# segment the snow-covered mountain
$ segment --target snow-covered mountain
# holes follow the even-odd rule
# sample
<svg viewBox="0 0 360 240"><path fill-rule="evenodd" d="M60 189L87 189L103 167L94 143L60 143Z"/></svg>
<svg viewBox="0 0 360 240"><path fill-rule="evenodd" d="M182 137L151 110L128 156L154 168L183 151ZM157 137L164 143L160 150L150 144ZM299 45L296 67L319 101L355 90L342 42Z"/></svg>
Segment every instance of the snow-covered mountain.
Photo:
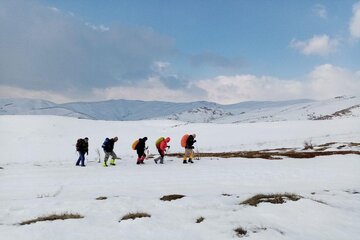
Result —
<svg viewBox="0 0 360 240"><path fill-rule="evenodd" d="M321 101L317 101L305 99L285 101L252 101L229 105L223 105L215 103L203 101L184 103L178 103L154 101L118 100L113 100L97 102L78 102L59 104L43 100L23 99L0 99L0 115L49 115L66 116L86 119L103 120L127 120L162 119L168 119L189 122L204 122L227 123L250 122L260 122L294 120L313 120L339 118L353 116L360 116L360 97L347 97L343 96Z"/></svg>

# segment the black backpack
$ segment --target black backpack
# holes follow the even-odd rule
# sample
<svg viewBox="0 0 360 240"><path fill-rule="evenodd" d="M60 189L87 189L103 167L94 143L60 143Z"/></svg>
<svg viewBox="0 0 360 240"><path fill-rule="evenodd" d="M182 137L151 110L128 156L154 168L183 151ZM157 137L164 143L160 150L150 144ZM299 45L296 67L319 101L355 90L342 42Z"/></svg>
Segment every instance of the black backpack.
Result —
<svg viewBox="0 0 360 240"><path fill-rule="evenodd" d="M84 145L85 141L85 140L80 138L80 139L77 140L76 146L76 150L79 151L81 150Z"/></svg>
<svg viewBox="0 0 360 240"><path fill-rule="evenodd" d="M107 149L109 145L110 141L110 139L108 138L106 138L102 145L103 150L104 149Z"/></svg>

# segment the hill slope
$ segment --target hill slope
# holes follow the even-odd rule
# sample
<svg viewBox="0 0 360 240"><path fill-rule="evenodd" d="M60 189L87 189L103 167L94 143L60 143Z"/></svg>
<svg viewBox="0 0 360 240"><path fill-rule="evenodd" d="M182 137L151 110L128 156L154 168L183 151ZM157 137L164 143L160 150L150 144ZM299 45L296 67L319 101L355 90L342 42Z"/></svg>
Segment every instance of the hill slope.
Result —
<svg viewBox="0 0 360 240"><path fill-rule="evenodd" d="M249 122L277 121L296 120L308 120L327 119L360 116L360 97L338 97L329 100L317 101L303 99L287 101L269 101L261 102L257 101L245 102L229 105L222 105L204 101L185 103L178 103L151 101L117 100L113 100L98 102L76 102L72 103L58 104L42 100L20 99L0 99L0 115L51 115L75 117L77 118L99 120L119 120L123 121L153 119L163 119L176 120L190 122L205 122L226 123Z"/></svg>

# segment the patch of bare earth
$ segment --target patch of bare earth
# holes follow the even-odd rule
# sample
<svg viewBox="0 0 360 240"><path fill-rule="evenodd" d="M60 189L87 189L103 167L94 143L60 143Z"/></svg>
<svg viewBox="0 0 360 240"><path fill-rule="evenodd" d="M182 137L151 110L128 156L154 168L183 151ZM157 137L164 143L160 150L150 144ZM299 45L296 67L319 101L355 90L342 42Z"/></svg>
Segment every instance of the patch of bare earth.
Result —
<svg viewBox="0 0 360 240"><path fill-rule="evenodd" d="M20 225L26 225L36 223L36 222L47 221L63 220L70 219L76 219L85 218L79 214L75 213L77 214L68 213L64 213L62 214L53 214L46 216L44 216L29 220L21 222Z"/></svg>
<svg viewBox="0 0 360 240"><path fill-rule="evenodd" d="M360 108L360 104L347 108L339 111L335 112L331 114L318 117L313 118L312 120L330 120L336 117L338 117L350 115L352 114L351 110L358 108Z"/></svg>
<svg viewBox="0 0 360 240"><path fill-rule="evenodd" d="M242 228L243 227L239 227L233 230L235 231L235 232L238 237L242 237L246 236L247 232L248 231Z"/></svg>
<svg viewBox="0 0 360 240"><path fill-rule="evenodd" d="M129 213L123 216L119 222L125 220L133 219L132 220L139 218L149 218L152 216L149 214L141 212L136 212L138 213Z"/></svg>
<svg viewBox="0 0 360 240"><path fill-rule="evenodd" d="M170 195L164 195L164 196L160 198L160 200L165 201L170 201L180 199L186 196L178 194L172 194Z"/></svg>
<svg viewBox="0 0 360 240"><path fill-rule="evenodd" d="M351 154L360 155L360 151L356 149L360 146L360 143L342 143L341 148L337 148L336 150L329 150L330 147L340 143L332 142L319 145L313 145L311 151L309 151L310 147L304 150L304 148L298 149L283 148L269 149L250 151L221 152L203 152L197 153L197 157L204 157L227 158L259 158L271 160L280 160L285 157L290 158L313 158L319 156L342 155L346 155ZM183 153L171 153L173 154L168 154L168 156L183 157ZM350 148L350 150L341 150L346 147Z"/></svg>
<svg viewBox="0 0 360 240"><path fill-rule="evenodd" d="M240 203L244 205L256 206L261 203L266 202L274 204L282 204L286 202L287 201L297 201L303 197L295 194L285 193L283 194L258 194Z"/></svg>
<svg viewBox="0 0 360 240"><path fill-rule="evenodd" d="M108 198L104 196L99 196L101 197L97 197L96 200L106 200Z"/></svg>

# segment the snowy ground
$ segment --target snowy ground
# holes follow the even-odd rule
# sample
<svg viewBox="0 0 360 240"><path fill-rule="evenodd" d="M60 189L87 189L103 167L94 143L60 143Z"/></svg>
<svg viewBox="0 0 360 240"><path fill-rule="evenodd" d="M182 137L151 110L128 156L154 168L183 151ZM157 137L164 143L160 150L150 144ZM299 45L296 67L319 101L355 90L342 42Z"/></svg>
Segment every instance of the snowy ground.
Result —
<svg viewBox="0 0 360 240"><path fill-rule="evenodd" d="M150 160L143 166L135 165L135 153L129 146L138 137L148 136L151 153L155 153L154 142L158 136L171 136L171 152L181 151L179 140L184 133L197 133L199 151L226 151L249 150L283 147L301 147L305 141L311 140L314 144L333 142L360 142L360 118L325 121L296 121L244 124L188 124L172 121L155 121L121 122L94 121L50 116L0 116L0 123L0 220L0 239L185 239L238 239L234 229L241 227L247 230L246 239L356 239L360 234L360 156L355 155L319 157L311 159L286 159L281 161L257 159L226 159L204 158L191 165L183 165L181 159L167 157L165 165L156 165ZM305 197L298 201L281 204L262 203L256 207L238 204L257 193L285 193L294 193ZM97 152L104 138L119 136L114 150L123 158L114 167L104 168L97 161ZM77 156L74 147L77 137L90 137L90 149L86 168L74 167ZM79 219L49 221L20 226L20 222L51 214L65 212L82 214L85 218ZM152 217L118 222L124 215L131 212L146 212ZM184 198L168 202L160 201L161 197L169 194L183 194ZM196 223L198 217L204 217L204 222ZM99 196L107 197L107 200L95 200Z"/></svg>

